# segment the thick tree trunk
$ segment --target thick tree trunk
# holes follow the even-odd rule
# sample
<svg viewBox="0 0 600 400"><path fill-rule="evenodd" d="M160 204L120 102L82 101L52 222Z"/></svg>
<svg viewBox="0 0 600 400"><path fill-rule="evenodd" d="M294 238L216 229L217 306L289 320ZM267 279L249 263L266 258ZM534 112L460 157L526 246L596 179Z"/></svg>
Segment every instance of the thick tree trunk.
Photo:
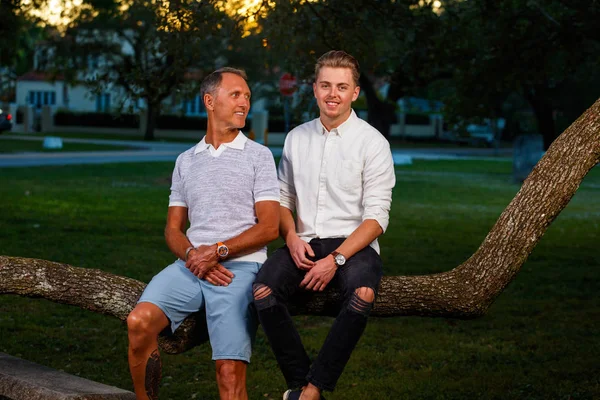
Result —
<svg viewBox="0 0 600 400"><path fill-rule="evenodd" d="M156 126L159 110L159 106L148 101L147 103L146 122L144 137L144 140L149 141L154 141L154 133Z"/></svg>
<svg viewBox="0 0 600 400"><path fill-rule="evenodd" d="M368 114L368 122L387 138L390 138L390 129L392 124L395 120L395 109L394 105L380 100L376 93L370 80L363 74L360 78L361 91L364 91L367 100Z"/></svg>
<svg viewBox="0 0 600 400"><path fill-rule="evenodd" d="M426 276L384 277L372 315L383 317L413 315L438 317L471 318L483 315L495 299L514 278L533 249L548 227L569 202L585 176L600 160L600 99L554 141L554 142L526 180L517 194L501 215L475 254L461 265L450 271ZM79 268L43 260L0 256L0 292L32 297L42 297L61 303L74 305L93 311L114 316L124 321L146 284L132 279L114 275L98 270ZM198 313L187 319L174 336L161 338L161 348L170 353L182 352L206 340L206 329L202 315ZM337 293L330 291L315 296L307 303L298 298L292 310L295 314L334 315L339 306Z"/></svg>
<svg viewBox="0 0 600 400"><path fill-rule="evenodd" d="M557 136L554 115L554 110L552 106L548 101L549 96L545 96L544 93L539 93L541 90L537 90L534 94L530 94L526 96L534 112L538 126L539 132L542 135L544 143L544 149L548 149Z"/></svg>

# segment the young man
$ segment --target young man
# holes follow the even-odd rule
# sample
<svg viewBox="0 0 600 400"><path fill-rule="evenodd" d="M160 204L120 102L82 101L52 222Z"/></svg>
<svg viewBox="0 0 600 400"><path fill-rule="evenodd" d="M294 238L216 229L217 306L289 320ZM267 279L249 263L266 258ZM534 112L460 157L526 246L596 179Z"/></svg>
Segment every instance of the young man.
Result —
<svg viewBox="0 0 600 400"><path fill-rule="evenodd" d="M216 375L221 399L247 400L246 383L246 365L250 360L252 339L256 331L256 322L249 308L252 301L251 285L266 256L266 244L277 237L279 220L279 189L273 157L269 149L246 138L241 131L250 107L250 92L244 71L229 68L222 68L206 76L201 86L201 93L208 115L207 135L195 146L180 155L177 159L173 173L165 235L168 247L179 259L155 276L144 291L137 305L128 317L129 363L137 399L157 399L161 370L157 339L160 332L169 327L173 332L189 314L205 307L210 341L216 366Z"/></svg>
<svg viewBox="0 0 600 400"><path fill-rule="evenodd" d="M332 391L365 327L382 275L382 266L377 239L387 228L395 175L389 143L379 132L356 116L350 105L359 95L359 66L354 57L342 51L331 51L320 57L315 68L314 95L320 110L320 117L293 129L287 136L279 169L279 180L281 188L281 210L280 233L287 244L269 258L259 273L253 289L258 315L290 390L284 394L284 399L319 399L323 390ZM286 306L287 301L297 290L322 291L331 284L340 288L344 297L344 303L317 357L311 365Z"/></svg>

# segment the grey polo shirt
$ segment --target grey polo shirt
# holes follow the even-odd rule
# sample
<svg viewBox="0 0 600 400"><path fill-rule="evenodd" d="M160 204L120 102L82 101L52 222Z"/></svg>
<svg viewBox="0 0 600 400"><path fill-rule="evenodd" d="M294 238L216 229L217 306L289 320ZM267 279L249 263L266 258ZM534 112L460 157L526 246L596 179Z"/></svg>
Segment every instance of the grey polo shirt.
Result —
<svg viewBox="0 0 600 400"><path fill-rule="evenodd" d="M225 241L240 234L256 224L255 203L262 201L279 201L279 187L273 155L267 147L248 139L240 131L232 142L223 144L217 149L206 143L205 137L195 146L178 156L173 172L169 206L187 207L190 224L186 234L192 245L197 246L204 244L210 245L220 241ZM266 261L266 246L257 252L239 257L234 260L261 262Z"/></svg>

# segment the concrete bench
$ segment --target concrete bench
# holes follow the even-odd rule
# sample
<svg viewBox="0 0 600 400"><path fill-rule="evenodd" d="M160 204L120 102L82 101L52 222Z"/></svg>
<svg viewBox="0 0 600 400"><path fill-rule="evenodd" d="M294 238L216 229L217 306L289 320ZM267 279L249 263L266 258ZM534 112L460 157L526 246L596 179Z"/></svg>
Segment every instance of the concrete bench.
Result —
<svg viewBox="0 0 600 400"><path fill-rule="evenodd" d="M135 400L135 395L131 392L111 386L106 385L79 377L2 353L0 353L0 400Z"/></svg>

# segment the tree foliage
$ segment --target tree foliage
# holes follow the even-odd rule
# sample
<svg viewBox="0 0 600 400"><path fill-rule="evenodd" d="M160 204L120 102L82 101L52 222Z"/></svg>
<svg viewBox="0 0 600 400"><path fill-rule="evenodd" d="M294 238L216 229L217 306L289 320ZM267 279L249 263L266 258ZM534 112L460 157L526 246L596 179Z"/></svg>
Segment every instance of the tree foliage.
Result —
<svg viewBox="0 0 600 400"><path fill-rule="evenodd" d="M145 140L153 140L157 117L165 106L164 101L172 96L172 103L177 105L188 96L197 94L200 81L206 70L211 70L224 63L228 43L237 26L216 5L216 1L208 0L197 1L189 0L162 1L158 0L132 0L121 3L104 0L91 0L92 7L78 16L68 28L65 36L57 42L58 67L67 66L66 75L76 82L84 83L96 92L102 92L109 88L121 88L125 94L124 98L132 100L144 99L146 111L146 123Z"/></svg>
<svg viewBox="0 0 600 400"><path fill-rule="evenodd" d="M506 1L474 0L464 1L445 1L445 10L441 18L445 32L440 43L439 54L443 63L452 67L452 75L442 84L447 88L444 100L451 114L466 117L499 117L503 112L503 106L511 93L517 93L527 101L536 118L538 132L544 136L545 148L549 146L558 134L555 124L555 112L568 105L561 99L572 89L576 81L586 81L590 77L583 74L592 65L597 65L600 60L600 38L595 27L600 14L600 6L597 2L581 1L566 2L555 0L541 2L528 0ZM589 103L577 111L573 118L588 107Z"/></svg>
<svg viewBox="0 0 600 400"><path fill-rule="evenodd" d="M277 2L261 22L264 28L260 34L268 44L268 50L276 54L282 66L308 82L312 82L313 65L321 54L333 49L344 50L354 55L361 64L361 88L366 96L369 113L369 121L385 135L389 134L389 128L395 117L395 101L404 95L411 93L415 86L430 79L426 77L438 71L419 67L433 57L431 36L438 34L436 22L438 17L429 5L421 6L415 0L383 1L376 2L363 0L352 1L334 0L311 2L300 0ZM390 81L390 88L386 100L380 97L375 86L381 78Z"/></svg>
<svg viewBox="0 0 600 400"><path fill-rule="evenodd" d="M367 97L370 122L386 135L393 120L395 101L404 96L418 95L444 101L446 115L450 121L472 117L489 118L505 117L508 96L517 95L525 99L534 114L539 133L544 135L546 148L557 135L555 123L556 111L566 110L574 103L563 100L573 87L595 75L600 58L598 31L595 26L600 10L600 3L581 0L566 3L558 0L543 2L527 0L505 1L483 0L445 0L440 9L434 9L431 1L407 0L362 1L323 0L314 2L292 0L277 3L264 19L262 35L269 44L269 50L279 55L283 65L310 81L315 58L330 49L343 49L355 55L361 63L363 74L361 85ZM390 84L385 100L378 96L374 84L383 80ZM579 115L595 98L596 94L584 107L579 107L573 116Z"/></svg>
<svg viewBox="0 0 600 400"><path fill-rule="evenodd" d="M43 38L44 34L43 29L38 24L38 20L28 12L40 8L40 1L32 1L26 4L20 0L1 0L0 5L0 15L2 19L0 25L0 101L6 101L13 100L14 94L14 84L16 77L30 70L33 64L33 53L36 42Z"/></svg>

